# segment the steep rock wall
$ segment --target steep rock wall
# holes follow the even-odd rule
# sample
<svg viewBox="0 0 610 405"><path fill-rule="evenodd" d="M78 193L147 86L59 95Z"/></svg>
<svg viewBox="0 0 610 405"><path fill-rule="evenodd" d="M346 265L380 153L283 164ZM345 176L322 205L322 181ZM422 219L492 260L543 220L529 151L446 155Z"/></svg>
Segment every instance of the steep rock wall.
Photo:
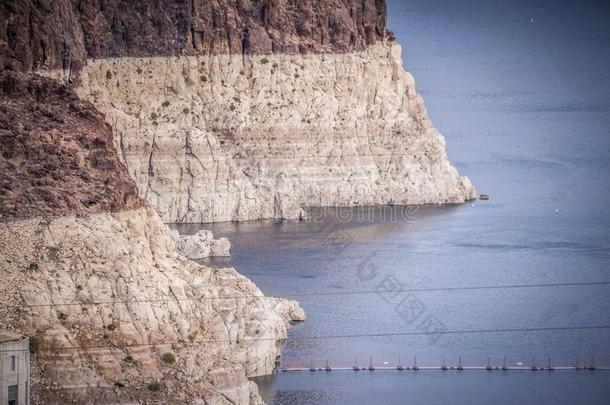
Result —
<svg viewBox="0 0 610 405"><path fill-rule="evenodd" d="M208 268L176 255L173 242L165 226L151 208L141 209L93 215L85 217L60 217L47 222L38 218L0 223L0 269L2 273L0 313L3 325L34 336L40 341L35 357L36 379L32 386L40 403L62 403L66 401L111 403L133 399L164 403L191 403L198 399L213 403L260 403L256 388L245 377L270 373L279 354L277 341L285 338L289 320L302 320L303 313L295 302L264 297L254 284L234 270ZM160 390L156 395L145 387L152 382L160 382ZM161 356L166 353L173 353L176 362L166 363Z"/></svg>
<svg viewBox="0 0 610 405"><path fill-rule="evenodd" d="M393 42L380 42L361 52L341 54L279 55L250 56L238 55L216 55L181 57L125 58L91 60L83 69L78 94L94 103L115 129L115 143L139 190L167 222L206 222L268 218L300 218L303 214L302 207L383 204L458 203L474 197L474 190L468 179L460 176L447 159L444 140L429 121L422 99L416 92L413 77L403 69L399 45Z"/></svg>
<svg viewBox="0 0 610 405"><path fill-rule="evenodd" d="M80 99L68 88L45 77L4 71L0 77L0 169L0 327L31 335L36 354L32 358L34 403L54 404L75 403L126 403L143 400L153 403L261 403L256 388L246 377L270 373L279 354L278 341L285 338L288 324L305 316L296 302L266 297L252 283L234 270L203 267L177 254L170 232L153 209L137 196L136 186L116 155L109 126L91 104ZM150 383L159 383L157 394L147 388Z"/></svg>
<svg viewBox="0 0 610 405"><path fill-rule="evenodd" d="M0 218L5 220L33 216L59 216L67 214L85 214L134 208L144 205L144 201L138 198L136 186L118 158L113 143L112 131L102 115L89 103L80 99L68 88L54 81L38 76L4 71L0 75L0 184Z"/></svg>
<svg viewBox="0 0 610 405"><path fill-rule="evenodd" d="M274 52L282 53L341 52L360 50L386 36L386 0L168 0L146 1L96 0L5 0L0 3L0 70L8 67L15 70L60 69L77 72L88 58L193 54L241 53L255 54Z"/></svg>
<svg viewBox="0 0 610 405"><path fill-rule="evenodd" d="M123 2L116 0L62 1L10 0L0 4L0 61L5 68L39 71L78 86L80 96L94 102L115 129L115 143L141 193L168 222L204 222L266 218L301 218L305 206L401 203L458 203L475 196L469 180L459 176L447 160L443 139L430 124L421 98L416 93L412 77L401 67L400 48L386 29L386 0L270 0L256 1L200 0Z"/></svg>

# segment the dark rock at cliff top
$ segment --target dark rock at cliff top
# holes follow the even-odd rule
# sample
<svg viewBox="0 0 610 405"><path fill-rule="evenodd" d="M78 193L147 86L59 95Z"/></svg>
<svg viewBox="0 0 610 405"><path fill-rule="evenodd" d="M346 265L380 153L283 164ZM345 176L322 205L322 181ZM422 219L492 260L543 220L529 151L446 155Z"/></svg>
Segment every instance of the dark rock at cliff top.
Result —
<svg viewBox="0 0 610 405"><path fill-rule="evenodd" d="M143 204L137 196L137 190L124 165L120 163L112 142L111 129L102 116L90 103L80 100L69 88L49 79L34 75L6 71L0 74L0 203L0 220L41 216L57 216L67 214L84 214L119 210L137 207Z"/></svg>
<svg viewBox="0 0 610 405"><path fill-rule="evenodd" d="M116 0L5 0L0 2L0 69L29 70L40 68L59 68L77 70L88 58L193 54L238 53L310 53L359 51L386 36L386 0Z"/></svg>

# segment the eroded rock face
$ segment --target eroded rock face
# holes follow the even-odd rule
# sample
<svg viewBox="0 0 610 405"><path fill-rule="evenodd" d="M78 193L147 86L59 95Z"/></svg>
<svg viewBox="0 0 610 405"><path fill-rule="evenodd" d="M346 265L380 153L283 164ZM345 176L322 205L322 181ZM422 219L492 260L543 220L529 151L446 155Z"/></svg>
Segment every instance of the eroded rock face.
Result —
<svg viewBox="0 0 610 405"><path fill-rule="evenodd" d="M467 178L460 176L447 159L444 139L430 123L421 97L417 94L412 76L403 69L400 46L392 42L372 44L365 52L319 55L269 55L261 56L217 55L194 57L119 58L90 61L83 70L78 93L96 105L115 129L116 145L142 195L154 206L166 222L207 222L269 218L302 218L304 206L338 206L387 204L456 203L474 198L474 189Z"/></svg>
<svg viewBox="0 0 610 405"><path fill-rule="evenodd" d="M201 230L192 235L181 234L176 230L172 230L171 233L173 239L176 245L176 249L178 253L190 259L196 260L206 258L212 256L230 256L230 249L231 245L227 238L214 239L212 232L208 230Z"/></svg>
<svg viewBox="0 0 610 405"><path fill-rule="evenodd" d="M6 71L0 74L0 182L0 218L5 220L23 217L74 215L135 208L143 205L143 201L138 198L135 184L118 158L113 143L112 131L102 115L89 103L78 98L71 89L47 78L29 74L23 74Z"/></svg>
<svg viewBox="0 0 610 405"><path fill-rule="evenodd" d="M304 314L296 302L264 297L253 283L232 269L205 268L177 254L168 229L153 209L137 196L135 186L114 150L110 128L92 105L77 98L71 90L47 78L4 71L1 77L0 120L0 140L2 147L0 187L0 319L3 327L33 336L40 343L32 361L34 403L55 404L132 402L135 398L154 403L261 403L256 387L246 377L270 373L279 354L278 341L285 338L289 322L303 320ZM155 394L147 386L158 382L160 391Z"/></svg>
<svg viewBox="0 0 610 405"><path fill-rule="evenodd" d="M0 16L7 16L0 28L0 53L6 65L16 69L36 69L63 81L79 83L78 94L96 104L115 131L115 143L142 196L150 202L167 222L206 222L268 218L304 218L306 206L381 204L458 203L474 197L474 190L468 179L459 175L446 158L444 140L429 122L422 99L416 93L413 78L401 67L400 48L386 31L386 0L302 1L273 0L232 2L213 0L124 2L116 0L71 1L61 0L43 6L32 0L0 4Z"/></svg>
<svg viewBox="0 0 610 405"><path fill-rule="evenodd" d="M7 0L0 3L0 68L10 67L15 70L50 69L78 70L88 58L225 53L241 54L346 52L360 50L386 36L386 0L298 0L241 0L236 2L225 0L170 0L148 1L94 0L85 1L69 0L39 1L35 0Z"/></svg>
<svg viewBox="0 0 610 405"><path fill-rule="evenodd" d="M2 274L0 312L3 325L39 337L41 346L34 358L38 376L32 386L42 403L62 403L68 401L107 403L127 400L135 395L139 399L165 403L184 403L198 399L213 403L260 403L256 388L245 377L271 373L278 351L277 341L286 337L287 323L304 319L303 312L295 302L265 297L253 283L232 269L215 269L202 266L178 256L166 227L150 207L133 210L92 215L87 217L60 217L47 222L38 218L0 223L0 270ZM160 392L155 395L145 387L154 380L160 383ZM172 353L176 362L163 361L164 353Z"/></svg>
<svg viewBox="0 0 610 405"><path fill-rule="evenodd" d="M113 403L135 399L165 403L261 403L255 386L245 378L270 372L288 323L305 317L296 302L264 297L251 282L232 270L202 267L177 254L167 228L143 199L147 200L166 222L204 222L266 218L303 218L305 206L441 202L460 202L475 196L473 186L453 168L446 158L444 140L432 126L410 74L403 70L399 47L385 30L385 0L249 0L131 1L109 0L11 0L0 2L0 70L36 71L74 85L82 99L90 100L103 114L115 134L94 108L53 80L6 72L1 77L0 113L1 171L10 175L0 178L0 297L0 318L8 327L37 336L42 344L34 362L36 380L33 385L39 403L94 402ZM145 386L159 380L161 392L153 395ZM164 353L172 353L175 363L162 361ZM210 244L210 254L228 247Z"/></svg>

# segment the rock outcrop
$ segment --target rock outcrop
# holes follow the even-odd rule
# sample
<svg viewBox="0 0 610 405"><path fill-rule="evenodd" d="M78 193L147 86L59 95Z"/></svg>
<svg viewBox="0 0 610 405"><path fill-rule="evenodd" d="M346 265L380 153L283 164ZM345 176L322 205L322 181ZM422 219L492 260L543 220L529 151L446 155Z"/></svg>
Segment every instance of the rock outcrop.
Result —
<svg viewBox="0 0 610 405"><path fill-rule="evenodd" d="M57 69L78 71L88 58L131 57L190 54L241 54L346 52L364 49L386 36L386 0L242 0L238 1L218 0L170 0L148 1L93 0L87 1L65 0L44 1L34 0L7 0L0 3L0 65L16 70Z"/></svg>
<svg viewBox="0 0 610 405"><path fill-rule="evenodd" d="M185 258L228 252L228 241L214 242L207 233L178 241L178 251L165 222L206 222L268 218L304 218L307 207L375 204L458 203L475 197L473 186L448 161L443 137L432 127L411 75L403 69L400 48L386 28L386 0L166 0L150 1L90 0L8 0L0 2L0 147L0 234L0 317L3 327L31 334L40 346L34 358L34 395L37 403L96 402L221 403L261 403L256 388L246 377L270 373L289 323L305 317L297 302L265 297L251 282L231 269L215 269L199 265Z"/></svg>
<svg viewBox="0 0 610 405"><path fill-rule="evenodd" d="M0 147L2 155L0 161L0 218L5 219L36 216L51 216L87 214L141 207L145 203L138 198L136 186L119 160L113 144L112 130L103 117L91 104L80 99L70 89L54 81L42 77L5 71L0 73Z"/></svg>
<svg viewBox="0 0 610 405"><path fill-rule="evenodd" d="M399 44L382 42L357 53L318 55L268 55L264 56L214 55L209 56L100 59L89 62L82 72L78 93L96 105L115 129L116 144L142 196L154 206L166 222L207 222L269 218L299 218L304 215L302 207L388 204L457 203L474 198L474 190L468 179L460 176L447 159L444 140L430 123L421 97L417 94L412 76L403 69Z"/></svg>
<svg viewBox="0 0 610 405"><path fill-rule="evenodd" d="M199 398L211 403L251 403L251 398L257 398L256 389L245 377L271 373L279 353L278 340L285 339L288 322L303 319L303 313L294 302L265 297L252 283L232 269L217 269L201 266L174 253L175 247L166 227L151 208L131 210L78 217L65 216L46 221L37 218L0 223L0 269L2 273L0 313L4 328L8 326L41 340L34 361L40 369L39 378L32 386L43 403L65 403L68 399L84 403L96 398L99 403L110 403L135 397L140 400L148 398L164 403L184 403ZM147 384L160 383L160 392L155 394L147 389Z"/></svg>
<svg viewBox="0 0 610 405"><path fill-rule="evenodd" d="M171 234L176 245L176 249L178 253L190 259L196 260L214 256L230 256L230 249L231 245L227 238L214 239L212 232L208 230L201 230L192 235L186 234L181 234L176 230L172 230Z"/></svg>
<svg viewBox="0 0 610 405"><path fill-rule="evenodd" d="M246 377L271 373L290 322L303 320L304 315L296 302L265 297L253 283L232 269L218 269L201 266L177 254L170 232L154 210L137 197L135 186L113 149L109 127L89 102L79 100L71 90L42 76L5 72L0 79L0 140L4 149L0 162L3 171L0 206L2 217L0 224L0 318L2 327L30 335L37 342L32 387L35 403L112 403L145 400L151 403L261 403L256 387Z"/></svg>
<svg viewBox="0 0 610 405"><path fill-rule="evenodd" d="M4 2L0 7L0 16L6 16L4 25L0 25L0 63L12 69L32 69L76 85L79 96L93 102L115 129L115 144L137 185L141 196L154 206L166 222L207 222L269 218L304 218L307 206L338 206L366 204L458 203L475 197L475 191L467 178L459 176L446 157L444 140L429 121L421 97L416 93L413 78L402 66L400 48L386 28L386 0L317 0L213 1L207 0L122 2L114 0L75 1L61 0L42 6L33 0Z"/></svg>

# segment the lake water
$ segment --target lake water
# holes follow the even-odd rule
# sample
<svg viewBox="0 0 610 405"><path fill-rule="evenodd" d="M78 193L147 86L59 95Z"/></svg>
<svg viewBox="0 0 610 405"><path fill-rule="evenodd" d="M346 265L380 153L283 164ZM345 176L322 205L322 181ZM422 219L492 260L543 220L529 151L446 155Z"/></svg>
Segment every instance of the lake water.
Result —
<svg viewBox="0 0 610 405"><path fill-rule="evenodd" d="M456 365L460 355L464 365L501 365L505 356L508 365L531 365L534 355L540 367L552 356L554 365L573 365L578 357L582 364L594 356L596 364L610 366L610 329L566 329L562 328L610 326L610 285L575 285L551 286L547 284L610 282L610 245L610 180L610 3L598 1L484 1L414 0L406 2L389 0L389 24L403 47L406 68L412 72L435 126L446 136L449 156L462 173L469 176L479 192L491 194L491 200L451 207L391 207L317 212L316 220L205 225L217 236L227 236L233 245L231 258L212 260L213 265L233 266L253 280L267 294L298 299L307 313L307 321L293 328L284 348L283 367L332 364L336 366L367 365L371 356L376 365L412 364L440 366L444 355L447 365ZM377 371L373 372L281 373L256 380L266 401L275 404L287 404L522 403L608 403L610 399L610 372L503 372ZM513 288L442 290L449 287L509 286ZM193 233L201 226L183 225L180 232ZM525 285L544 284L548 286L521 288ZM442 334L438 331L457 331L462 333Z"/></svg>

